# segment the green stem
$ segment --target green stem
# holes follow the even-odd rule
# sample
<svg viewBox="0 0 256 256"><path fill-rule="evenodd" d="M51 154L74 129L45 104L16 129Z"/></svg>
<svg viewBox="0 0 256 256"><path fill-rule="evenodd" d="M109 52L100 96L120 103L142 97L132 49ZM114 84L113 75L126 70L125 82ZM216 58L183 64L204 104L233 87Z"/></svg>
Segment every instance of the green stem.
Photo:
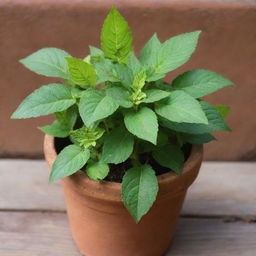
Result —
<svg viewBox="0 0 256 256"><path fill-rule="evenodd" d="M107 123L105 119L103 122L106 129L107 133L109 133L109 128Z"/></svg>
<svg viewBox="0 0 256 256"><path fill-rule="evenodd" d="M92 158L95 160L98 161L100 160L100 154L97 149L93 147L94 148L91 148L92 155L96 156Z"/></svg>
<svg viewBox="0 0 256 256"><path fill-rule="evenodd" d="M137 141L136 140L133 152L131 156L132 161L132 165L135 166L139 166L140 164L139 158L139 154L137 153L138 149L139 142Z"/></svg>

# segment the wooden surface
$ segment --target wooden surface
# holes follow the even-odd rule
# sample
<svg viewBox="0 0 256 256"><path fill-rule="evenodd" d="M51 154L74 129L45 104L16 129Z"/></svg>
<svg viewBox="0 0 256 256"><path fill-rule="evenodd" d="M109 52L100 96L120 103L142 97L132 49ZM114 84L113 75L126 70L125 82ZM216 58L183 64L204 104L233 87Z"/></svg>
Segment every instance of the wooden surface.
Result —
<svg viewBox="0 0 256 256"><path fill-rule="evenodd" d="M166 256L256 256L256 163L249 163L205 162L202 167L199 177L189 191L182 213L174 242ZM36 160L4 160L0 161L0 256L80 256L72 242L66 216L64 203L59 183L48 185L48 169L44 161Z"/></svg>

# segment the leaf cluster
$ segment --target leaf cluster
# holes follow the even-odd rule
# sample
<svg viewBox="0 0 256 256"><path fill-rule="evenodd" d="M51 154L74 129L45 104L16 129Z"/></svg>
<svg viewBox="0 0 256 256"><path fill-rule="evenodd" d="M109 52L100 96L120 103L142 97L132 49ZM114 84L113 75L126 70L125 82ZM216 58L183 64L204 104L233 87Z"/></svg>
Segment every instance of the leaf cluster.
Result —
<svg viewBox="0 0 256 256"><path fill-rule="evenodd" d="M110 164L118 164L129 160L133 168L128 169L123 177L122 190L122 197L126 207L137 222L147 213L156 198L158 190L158 184L155 170L141 156L146 154L148 159L153 158L159 165L170 169L178 175L182 172L184 161L183 145L187 143L200 144L215 140L211 132L222 130L230 130L224 119L230 109L225 106L213 106L199 98L225 87L234 85L231 81L216 73L208 70L194 70L186 72L180 75L169 84L163 80L167 73L179 67L189 60L197 46L200 30L175 36L161 43L155 33L141 50L138 58L133 51L133 39L131 30L127 22L116 9L112 8L104 22L101 33L101 49L89 46L90 54L83 59L75 58L65 51L54 48L44 48L21 60L22 64L38 74L65 79L60 83L56 83L45 85L34 91L24 100L13 114L11 118L28 118L51 114L55 115L56 119L52 124L38 128L45 133L53 136L62 138L69 137L72 143L61 151L53 165L50 177L51 182L70 175L83 168L91 179L98 181L103 179L109 174Z"/></svg>

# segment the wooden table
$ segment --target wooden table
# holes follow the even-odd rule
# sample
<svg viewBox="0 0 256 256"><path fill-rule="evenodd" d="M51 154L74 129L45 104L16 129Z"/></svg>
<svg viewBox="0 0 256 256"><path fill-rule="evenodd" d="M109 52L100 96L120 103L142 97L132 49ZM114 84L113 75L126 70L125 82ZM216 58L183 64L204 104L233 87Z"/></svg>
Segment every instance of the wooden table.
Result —
<svg viewBox="0 0 256 256"><path fill-rule="evenodd" d="M189 192L184 206L174 242L167 255L170 256L256 256L256 163L222 162L204 162L199 177ZM9 160L1 159L0 164L0 256L76 256L80 255L73 244L68 226L62 194L59 183L48 185L48 169L44 161L38 160Z"/></svg>

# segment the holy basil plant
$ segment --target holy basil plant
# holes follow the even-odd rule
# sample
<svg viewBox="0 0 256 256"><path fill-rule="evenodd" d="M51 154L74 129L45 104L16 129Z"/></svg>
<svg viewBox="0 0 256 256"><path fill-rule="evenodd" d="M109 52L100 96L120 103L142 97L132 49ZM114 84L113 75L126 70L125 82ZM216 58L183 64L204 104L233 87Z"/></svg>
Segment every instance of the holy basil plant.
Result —
<svg viewBox="0 0 256 256"><path fill-rule="evenodd" d="M28 118L51 114L55 114L56 120L52 124L38 128L45 133L57 137L70 139L70 144L61 151L53 165L50 177L50 183L83 169L92 180L101 181L107 177L110 169L124 162L129 163L122 181L122 198L126 207L137 223L142 216L148 212L156 198L158 191L158 183L155 171L151 165L149 159L153 160L157 164L174 172L178 175L182 172L185 157L183 148L185 144L199 144L206 143L215 139L211 133L219 130L230 131L224 119L230 108L226 106L213 106L200 98L225 87L234 85L231 81L216 73L208 70L191 70L180 75L170 83L166 82L164 78L168 72L175 70L188 61L195 50L201 30L175 36L161 43L155 33L141 50L138 58L134 53L132 32L126 21L115 8L112 8L104 22L101 34L101 49L89 46L89 55L82 59L73 57L65 51L55 48L44 48L21 60L22 64L38 74L50 77L62 78L64 82L45 85L34 91L24 100L13 114L11 118Z"/></svg>

